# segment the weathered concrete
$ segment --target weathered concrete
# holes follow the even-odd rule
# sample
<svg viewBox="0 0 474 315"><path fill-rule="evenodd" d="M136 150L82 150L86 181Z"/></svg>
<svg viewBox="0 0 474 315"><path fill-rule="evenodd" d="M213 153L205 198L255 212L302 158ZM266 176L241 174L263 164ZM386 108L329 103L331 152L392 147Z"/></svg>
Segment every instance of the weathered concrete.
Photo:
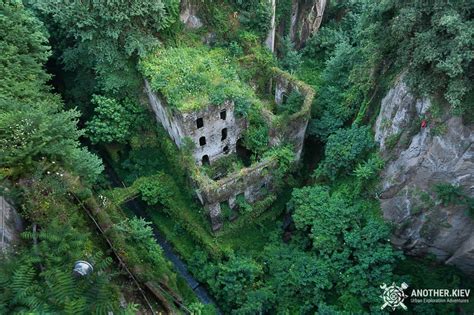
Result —
<svg viewBox="0 0 474 315"><path fill-rule="evenodd" d="M0 251L3 252L7 251L12 245L19 241L20 237L19 236L23 228L21 217L12 205L8 203L6 199L2 196L0 196Z"/></svg>
<svg viewBox="0 0 474 315"><path fill-rule="evenodd" d="M445 125L446 132L433 136L432 123L427 112L432 103L427 99L416 99L409 91L406 85L400 80L388 93L382 101L381 108L375 127L375 138L380 144L381 153L388 161L382 175L382 184L380 198L385 218L394 223L396 227L392 239L393 243L412 255L434 254L440 261L455 265L467 273L474 274L473 256L474 252L474 222L468 215L465 206L455 205L444 206L436 201L433 187L441 182L460 186L469 196L474 197L474 127L464 125L460 117L445 116L441 123ZM420 124L421 117L427 119L427 126L423 129Z"/></svg>

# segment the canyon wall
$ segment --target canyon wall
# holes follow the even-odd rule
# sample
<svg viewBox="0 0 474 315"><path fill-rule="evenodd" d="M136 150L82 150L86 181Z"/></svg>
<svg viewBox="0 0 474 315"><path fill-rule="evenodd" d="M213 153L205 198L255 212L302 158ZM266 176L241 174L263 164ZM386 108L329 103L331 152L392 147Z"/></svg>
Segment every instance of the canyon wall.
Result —
<svg viewBox="0 0 474 315"><path fill-rule="evenodd" d="M384 217L396 226L391 240L395 246L404 250L406 254L420 256L432 253L440 261L454 265L470 275L474 274L474 222L465 205L456 203L444 204L437 198L434 187L440 184L449 184L460 188L467 196L474 197L474 127L463 124L462 118L446 114L435 119L430 112L432 104L429 99L416 99L400 78L382 101L375 128L375 137L380 146L381 155L387 160L382 176L381 190L379 195Z"/></svg>

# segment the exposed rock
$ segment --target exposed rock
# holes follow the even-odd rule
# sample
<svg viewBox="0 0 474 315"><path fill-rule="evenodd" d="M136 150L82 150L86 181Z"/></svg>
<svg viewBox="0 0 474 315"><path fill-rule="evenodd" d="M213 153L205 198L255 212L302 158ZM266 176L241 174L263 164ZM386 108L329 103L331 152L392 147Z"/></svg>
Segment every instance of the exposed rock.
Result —
<svg viewBox="0 0 474 315"><path fill-rule="evenodd" d="M326 6L326 0L301 1L297 0L293 0L292 3L291 19L290 32L290 37L293 43L294 42L297 49L302 48L310 36L318 30L322 21L323 14Z"/></svg>
<svg viewBox="0 0 474 315"><path fill-rule="evenodd" d="M380 152L388 161L382 175L382 190L380 195L381 205L386 219L394 223L396 227L392 239L393 243L404 250L407 254L416 255L433 254L441 261L455 265L468 274L474 274L474 222L469 216L464 206L458 205L442 206L433 193L434 184L445 183L460 186L467 195L474 197L474 127L463 125L461 117L445 117L443 123L446 127L442 134L434 135L428 118L426 127L421 127L421 120L426 117L431 104L428 99L416 99L409 91L406 85L400 80L388 93L382 101L381 108L375 127L375 139L380 145Z"/></svg>
<svg viewBox="0 0 474 315"><path fill-rule="evenodd" d="M17 212L6 200L3 196L0 196L0 251L3 252L9 249L11 246L13 244L19 240L19 235L22 230L22 221L20 216Z"/></svg>
<svg viewBox="0 0 474 315"><path fill-rule="evenodd" d="M181 1L181 7L180 18L181 22L183 22L187 28L192 29L197 29L203 26L203 24L199 17L197 15L197 7L194 5L189 1Z"/></svg>
<svg viewBox="0 0 474 315"><path fill-rule="evenodd" d="M271 5L272 15L270 26L270 28L268 32L267 37L265 41L265 46L272 52L274 52L275 44L275 39L276 27L275 22L276 16L276 0L269 0L269 4Z"/></svg>

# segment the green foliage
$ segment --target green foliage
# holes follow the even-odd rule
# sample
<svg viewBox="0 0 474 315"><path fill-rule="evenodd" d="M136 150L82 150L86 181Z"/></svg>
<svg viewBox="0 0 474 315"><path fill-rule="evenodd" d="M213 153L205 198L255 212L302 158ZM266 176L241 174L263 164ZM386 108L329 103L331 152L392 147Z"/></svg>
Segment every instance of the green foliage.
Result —
<svg viewBox="0 0 474 315"><path fill-rule="evenodd" d="M461 205L466 206L467 210L471 217L474 217L474 198L469 196L468 194L463 191L462 187L454 185L447 183L439 183L434 186L434 191L436 195L438 200L441 201L442 205L446 206L453 205Z"/></svg>
<svg viewBox="0 0 474 315"><path fill-rule="evenodd" d="M292 2L291 0L277 0L276 3L275 21L276 23L279 27L283 26L283 35L285 36L289 34L291 24Z"/></svg>
<svg viewBox="0 0 474 315"><path fill-rule="evenodd" d="M333 133L355 114L357 108L363 100L360 95L364 90L360 89L354 96L353 92L356 88L353 88L354 82L351 81L349 76L356 62L357 51L346 39L336 45L332 54L326 62L325 68L321 74L321 78L324 83L320 88L315 103L317 107L313 108L313 112L317 115L316 119L311 121L310 128L310 133L319 137L325 142L328 136Z"/></svg>
<svg viewBox="0 0 474 315"><path fill-rule="evenodd" d="M175 194L173 193L177 188L172 185L172 182L167 184L164 178L167 175L163 174L159 174L154 177L143 180L138 184L138 188L144 201L151 205L155 205L161 202L167 204L171 202L171 197Z"/></svg>
<svg viewBox="0 0 474 315"><path fill-rule="evenodd" d="M364 159L367 154L375 145L372 135L367 127L353 127L349 129L340 129L328 138L325 150L325 157L315 172L316 176L328 177L329 179L334 180L339 175L350 174L352 171L356 163Z"/></svg>
<svg viewBox="0 0 474 315"><path fill-rule="evenodd" d="M176 280L175 275L170 272L171 267L164 257L162 249L155 241L153 231L150 223L141 218L134 217L131 219L127 219L114 226L114 229L123 236L126 241L130 246L134 246L134 250L140 260L140 263L146 263L154 269L147 275L144 271L140 276L147 278L147 277L155 280L166 277L175 285ZM172 279L168 278L172 275Z"/></svg>
<svg viewBox="0 0 474 315"><path fill-rule="evenodd" d="M445 264L441 264L430 257L422 258L412 257L408 257L403 261L396 265L395 273L401 279L398 281L404 281L409 284L411 288L423 288L446 289L469 288L473 286L473 279L465 276L461 271L454 267ZM410 314L446 314L455 313L457 305L453 303L415 303L406 305ZM463 309L469 312L474 309L474 305L472 301L463 305ZM406 293L410 296L410 291Z"/></svg>
<svg viewBox="0 0 474 315"><path fill-rule="evenodd" d="M211 290L216 297L223 302L219 305L225 313L237 312L239 314L253 314L252 312L248 313L238 309L241 307L252 308L252 305L246 301L253 300L252 304L257 302L255 296L259 290L254 290L257 284L259 279L263 274L262 266L252 259L240 256L231 255L227 261L216 264L212 263L204 252L199 251L195 251L190 262L191 269L201 281L206 281L210 286Z"/></svg>
<svg viewBox="0 0 474 315"><path fill-rule="evenodd" d="M106 257L92 245L89 234L72 227L71 223L77 223L77 217L73 215L67 219L73 221L66 224L58 219L55 219L38 233L26 232L22 236L30 242L37 238L38 244L23 248L14 256L0 263L1 275L0 313L21 313L25 312L46 313L101 314L119 310L118 295L117 287L110 283L110 274L104 272L112 262L111 257ZM89 261L94 265L94 273L84 278L74 277L72 271L75 261L85 259Z"/></svg>
<svg viewBox="0 0 474 315"><path fill-rule="evenodd" d="M236 204L238 208L241 213L245 214L249 213L253 211L252 205L247 202L243 194L239 194L236 198Z"/></svg>
<svg viewBox="0 0 474 315"><path fill-rule="evenodd" d="M281 188L285 185L283 184L288 184L288 175L290 171L291 171L295 161L295 154L293 149L291 145L281 145L283 146L274 147L270 149L263 154L263 158L269 158L274 157L277 161L277 169L272 170L273 178L273 184L277 190Z"/></svg>
<svg viewBox="0 0 474 315"><path fill-rule="evenodd" d="M262 116L261 111L262 106L260 102L250 105L247 109L247 111L244 116L248 119L248 124L247 128L243 133L243 142L244 146L248 149L254 154L253 158L257 159L268 149L269 141L269 128L268 124Z"/></svg>
<svg viewBox="0 0 474 315"><path fill-rule="evenodd" d="M363 180L367 180L375 178L382 169L384 165L384 161L383 160L379 155L375 154L374 153L371 157L362 163L359 163L354 170L354 174L358 179Z"/></svg>
<svg viewBox="0 0 474 315"><path fill-rule="evenodd" d="M125 99L122 101L97 95L94 95L92 99L92 104L96 107L94 108L95 114L87 124L87 128L86 130L91 140L94 144L99 143L109 143L113 142L124 143L130 138L131 133L131 129L144 123L143 115L145 114L143 107L129 99Z"/></svg>
<svg viewBox="0 0 474 315"><path fill-rule="evenodd" d="M294 47L290 37L286 36L282 42L282 57L280 61L280 66L284 69L291 73L296 72L302 63L302 54L294 49Z"/></svg>
<svg viewBox="0 0 474 315"><path fill-rule="evenodd" d="M234 0L240 12L239 19L241 24L247 29L253 32L258 35L261 39L265 38L270 28L270 24L272 16L272 9L267 0L252 0L248 1L238 0Z"/></svg>
<svg viewBox="0 0 474 315"><path fill-rule="evenodd" d="M423 94L440 95L450 104L454 112L461 113L472 109L472 104L465 103L467 94L472 90L474 76L472 72L474 41L472 35L474 28L471 18L473 6L469 1L458 1L448 4L438 0L431 4L405 2L401 3L388 3L383 7L373 7L373 14L378 16L383 15L385 20L383 26L378 29L382 32L377 39L383 41L395 55L398 62L404 65L409 65L407 79L410 86L416 91Z"/></svg>
<svg viewBox="0 0 474 315"><path fill-rule="evenodd" d="M48 22L54 38L61 44L60 58L66 70L75 72L77 80L87 78L95 81L99 90L118 95L122 95L126 92L134 93L139 86L141 81L135 69L134 63L139 56L143 56L160 46L160 42L156 35L167 30L176 22L179 10L179 1L175 0L153 1L116 1L112 3L99 3L79 2L72 5L59 0L34 2L33 6Z"/></svg>
<svg viewBox="0 0 474 315"><path fill-rule="evenodd" d="M233 41L229 44L229 52L232 56L237 57L239 57L243 55L243 49L237 42Z"/></svg>
<svg viewBox="0 0 474 315"><path fill-rule="evenodd" d="M243 135L244 143L245 147L254 153L257 158L268 148L268 144L269 140L268 135L269 129L267 125L262 119L258 119L256 116L254 120L250 119L250 125L251 127L246 130Z"/></svg>
<svg viewBox="0 0 474 315"><path fill-rule="evenodd" d="M32 171L37 167L40 160L46 158L53 161L58 161L70 170L90 182L94 181L103 168L99 159L86 150L80 148L78 138L84 134L76 126L79 114L76 110L63 111L60 99L55 95L51 94L45 83L49 77L42 68L44 62L49 55L49 48L46 44L47 39L41 32L41 23L37 20L20 4L9 3L4 5L5 13L0 19L2 32L6 32L1 41L8 53L0 57L5 59L1 64L2 72L11 76L3 76L0 82L1 95L0 100L0 167L14 168L18 176Z"/></svg>
<svg viewBox="0 0 474 315"><path fill-rule="evenodd" d="M278 111L279 115L281 113L285 113L289 115L293 114L301 110L302 105L304 101L304 96L299 93L299 92L295 90L291 92L283 103L277 106Z"/></svg>
<svg viewBox="0 0 474 315"><path fill-rule="evenodd" d="M241 81L236 70L237 66L223 49L214 49L210 50L203 47L199 48L180 47L159 50L143 59L140 64L140 69L150 82L152 89L156 92L160 92L165 98L169 106L185 111L200 109L209 105L220 105L229 100L235 100L237 108L246 107L240 103L253 103L257 101L251 88Z"/></svg>
<svg viewBox="0 0 474 315"><path fill-rule="evenodd" d="M0 99L11 99L19 98L33 100L39 96L44 97L48 89L45 84L51 78L43 69L43 65L51 54L48 39L45 34L42 24L30 12L25 9L21 3L13 1L1 1L2 12L0 19L0 32L1 44L0 65L0 73L2 73L0 80Z"/></svg>
<svg viewBox="0 0 474 315"><path fill-rule="evenodd" d="M469 2L463 0L447 4L442 1L435 1L429 5L421 2L384 2L380 5L365 1L357 1L330 3L325 11L326 20L316 36L309 40L304 51L305 58L325 59L326 65L322 74L323 79L314 108L314 119L310 125L310 132L323 140L352 117L360 108L365 113L367 108L380 101L379 93L388 87L383 81L395 74L405 72L404 79L417 94L439 97L451 105L451 109L455 114L472 112L471 107L472 102L467 102L472 90L472 49L474 43L471 36L473 27L469 17L473 8Z"/></svg>
<svg viewBox="0 0 474 315"><path fill-rule="evenodd" d="M239 170L243 167L243 163L238 158L236 154L232 154L227 156L222 157L215 161L212 165L208 166L204 166L202 167L207 176L213 179L217 178L221 178L226 176L231 173L235 172Z"/></svg>
<svg viewBox="0 0 474 315"><path fill-rule="evenodd" d="M328 187L322 186L294 189L290 205L294 211L293 218L297 229L304 232L311 241L312 245L312 251L316 257L316 265L323 264L314 270L318 272L327 272L318 278L319 284L327 288L334 288L335 292L339 297L337 304L339 309L355 312L362 312L364 308L375 308L379 295L378 288L370 285L373 283L380 283L389 281L392 276L393 264L398 255L394 252L388 240L390 233L389 229L377 212L380 211L376 202L364 201L342 192L331 193ZM344 302L349 300L359 301L348 305ZM321 279L325 279L326 283Z"/></svg>

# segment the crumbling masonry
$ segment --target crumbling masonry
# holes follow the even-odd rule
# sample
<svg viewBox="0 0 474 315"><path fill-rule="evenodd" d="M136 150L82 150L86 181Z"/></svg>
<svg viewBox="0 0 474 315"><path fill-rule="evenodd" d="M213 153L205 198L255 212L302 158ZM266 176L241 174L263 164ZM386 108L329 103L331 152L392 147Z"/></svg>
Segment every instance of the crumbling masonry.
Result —
<svg viewBox="0 0 474 315"><path fill-rule="evenodd" d="M197 167L206 164L210 164L222 157L236 152L236 146L248 124L247 119L237 117L234 113L234 103L230 100L221 105L211 105L199 110L188 112L183 112L166 106L166 101L151 89L149 83L145 80L145 89L154 112L159 123L161 123L178 147L182 148L185 142L184 138L190 138L195 145L192 153ZM242 194L247 202L252 203L265 197L265 193L273 190L272 174L278 164L275 158L267 158L217 180L211 179L202 172L193 180L196 186L196 192L199 199L207 210L214 230L221 228L223 221L221 213L221 204L226 202L231 209L236 209L236 197ZM269 138L270 146L276 146L284 142L292 144L296 161L300 160L314 92L310 87L280 69L272 68L272 76L269 81L269 86L274 86L274 95L276 104L281 104L286 96L294 90L300 93L305 99L299 111L284 118L284 126L277 122L279 117L268 110L262 110L262 115L269 125Z"/></svg>

